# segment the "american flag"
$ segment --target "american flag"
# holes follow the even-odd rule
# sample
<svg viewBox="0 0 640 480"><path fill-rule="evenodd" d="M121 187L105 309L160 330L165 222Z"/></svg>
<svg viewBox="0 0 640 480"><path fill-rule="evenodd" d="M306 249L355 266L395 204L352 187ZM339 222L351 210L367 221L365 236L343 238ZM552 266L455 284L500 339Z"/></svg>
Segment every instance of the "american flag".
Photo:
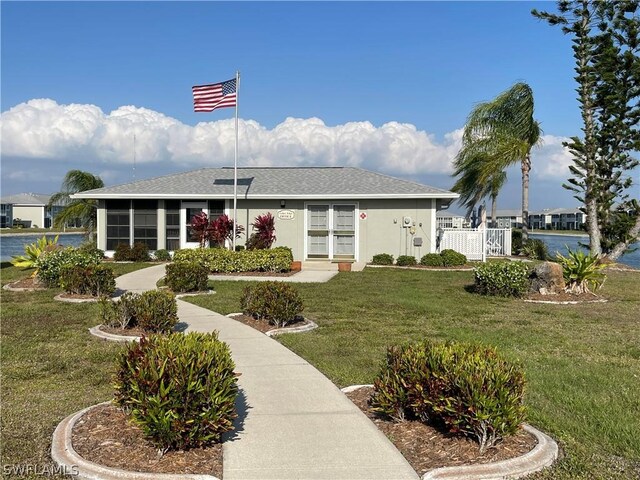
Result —
<svg viewBox="0 0 640 480"><path fill-rule="evenodd" d="M215 84L194 86L192 87L194 102L194 112L210 112L218 108L232 107L236 106L236 79L230 80Z"/></svg>

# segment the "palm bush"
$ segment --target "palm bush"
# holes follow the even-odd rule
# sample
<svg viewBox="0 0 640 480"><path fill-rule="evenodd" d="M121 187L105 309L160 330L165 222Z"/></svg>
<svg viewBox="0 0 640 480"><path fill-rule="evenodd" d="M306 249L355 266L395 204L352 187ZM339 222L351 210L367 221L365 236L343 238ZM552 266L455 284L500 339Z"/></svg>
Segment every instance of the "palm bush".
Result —
<svg viewBox="0 0 640 480"><path fill-rule="evenodd" d="M275 220L272 214L269 212L266 214L257 216L252 224L252 226L255 231L250 237L247 242L247 249L269 249L276 239L275 232Z"/></svg>
<svg viewBox="0 0 640 480"><path fill-rule="evenodd" d="M31 244L25 245L24 249L25 255L19 256L14 256L11 261L11 264L17 267L28 269L33 268L37 269L33 272L32 276L36 276L38 272L37 266L37 262L41 255L59 249L58 240L59 236L56 236L53 240L49 240L44 234L42 238Z"/></svg>
<svg viewBox="0 0 640 480"><path fill-rule="evenodd" d="M583 250L571 251L567 246L568 254L566 258L558 252L557 259L563 268L563 274L566 284L566 291L576 294L591 293L591 287L595 290L601 288L607 276L601 271L607 266L599 262L598 256L587 254Z"/></svg>

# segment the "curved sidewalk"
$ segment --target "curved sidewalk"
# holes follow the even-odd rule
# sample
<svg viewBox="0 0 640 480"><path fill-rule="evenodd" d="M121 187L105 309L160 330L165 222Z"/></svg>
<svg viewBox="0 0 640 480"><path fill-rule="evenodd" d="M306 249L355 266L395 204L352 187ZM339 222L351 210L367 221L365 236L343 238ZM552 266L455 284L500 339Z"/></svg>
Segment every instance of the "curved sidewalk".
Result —
<svg viewBox="0 0 640 480"><path fill-rule="evenodd" d="M178 300L178 314L183 330L206 332L217 330L220 338L230 346L239 376L238 417L235 430L224 441L224 480L250 479L418 479L417 475L399 452L377 428L333 383L307 362L274 340L248 326L206 309ZM164 265L147 268L117 278L117 288L139 291L155 289L156 283L164 273Z"/></svg>

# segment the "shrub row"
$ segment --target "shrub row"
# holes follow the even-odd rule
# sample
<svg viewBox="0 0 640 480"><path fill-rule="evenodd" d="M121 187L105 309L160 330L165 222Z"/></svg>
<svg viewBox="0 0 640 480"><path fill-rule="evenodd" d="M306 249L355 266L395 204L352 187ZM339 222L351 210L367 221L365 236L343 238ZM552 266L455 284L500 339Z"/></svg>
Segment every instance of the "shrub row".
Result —
<svg viewBox="0 0 640 480"><path fill-rule="evenodd" d="M244 314L251 316L257 319L263 319L278 327L282 327L293 321L304 309L302 300L297 290L288 284L281 282L261 282L256 285L245 287L241 299L241 308Z"/></svg>
<svg viewBox="0 0 640 480"><path fill-rule="evenodd" d="M148 246L144 243L140 242L136 242L131 246L126 243L119 243L116 247L113 257L115 261L123 261L142 262L149 261L150 259Z"/></svg>
<svg viewBox="0 0 640 480"><path fill-rule="evenodd" d="M520 297L527 293L529 286L529 267L523 262L513 262L506 261L502 262L492 262L483 264L474 268L474 274L475 288L478 293L490 295Z"/></svg>
<svg viewBox="0 0 640 480"><path fill-rule="evenodd" d="M114 328L132 328L137 326L147 332L158 333L170 333L178 322L177 309L177 303L175 297L171 292L155 290L141 293L128 292L121 296L119 300L113 302L103 298L100 302L100 316L103 324Z"/></svg>
<svg viewBox="0 0 640 480"><path fill-rule="evenodd" d="M85 251L71 247L47 252L39 256L35 264L38 278L50 287L56 287L60 286L61 277L63 269L67 266L71 266L86 267L99 265L102 260L102 256L101 251L97 250L91 251Z"/></svg>
<svg viewBox="0 0 640 480"><path fill-rule="evenodd" d="M173 292L182 292L203 291L207 289L209 269L202 263L191 261L181 261L172 263L166 265L165 269L166 273L165 279L165 283Z"/></svg>
<svg viewBox="0 0 640 480"><path fill-rule="evenodd" d="M499 356L495 349L463 343L438 343L426 341L418 344L390 347L387 351L386 359L374 384L374 392L370 401L372 408L376 411L396 419L414 418L443 428L449 432L457 432L477 438L482 452L505 436L516 432L525 415L523 403L524 387L524 377L521 369Z"/></svg>
<svg viewBox="0 0 640 480"><path fill-rule="evenodd" d="M59 284L67 293L84 295L101 296L109 296L114 293L116 286L114 271L106 265L91 265L85 266L64 264L61 268Z"/></svg>
<svg viewBox="0 0 640 480"><path fill-rule="evenodd" d="M237 395L237 379L233 371L235 367L228 346L219 340L216 333L191 333L164 336L154 335L129 344L126 350L118 356L115 383L115 402L127 412L133 420L161 451L205 446L219 441L221 434L233 428L233 419L237 416L234 403Z"/></svg>
<svg viewBox="0 0 640 480"><path fill-rule="evenodd" d="M445 266L457 266L464 265L468 262L466 256L451 249L446 249L439 253L429 253L421 257L420 264L426 266L434 266L438 267ZM372 265L394 265L394 258L391 254L382 253L373 256ZM415 266L417 262L415 257L410 255L400 255L396 261L396 265L401 266Z"/></svg>
<svg viewBox="0 0 640 480"><path fill-rule="evenodd" d="M285 272L290 270L293 257L291 250L287 247L277 247L272 249L260 250L243 250L234 252L223 248L201 248L180 250L174 253L174 262L198 262L206 266L211 273L228 273L253 271L276 272Z"/></svg>

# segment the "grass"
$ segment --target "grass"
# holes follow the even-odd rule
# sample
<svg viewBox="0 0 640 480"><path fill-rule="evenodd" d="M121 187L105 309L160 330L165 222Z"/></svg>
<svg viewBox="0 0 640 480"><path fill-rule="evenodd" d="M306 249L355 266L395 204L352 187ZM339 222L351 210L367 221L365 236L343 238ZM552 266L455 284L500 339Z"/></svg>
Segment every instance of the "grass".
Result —
<svg viewBox="0 0 640 480"><path fill-rule="evenodd" d="M310 333L279 336L280 341L313 364L340 386L372 382L387 345L427 338L473 341L496 346L507 355L523 364L528 381L529 422L558 438L565 453L564 458L551 470L533 477L542 479L607 478L637 479L640 474L640 344L640 273L611 272L603 292L611 301L605 304L561 305L528 304L519 300L483 297L467 291L473 277L471 272L404 271L397 269L367 269L361 273L340 274L327 284L296 284L306 304L305 314L319 323L320 328ZM246 282L216 282L217 295L187 300L224 314L238 311L240 293Z"/></svg>
<svg viewBox="0 0 640 480"><path fill-rule="evenodd" d="M566 306L527 304L519 300L483 297L470 293L466 287L473 282L471 272L443 272L390 269L368 269L363 272L342 273L326 284L296 284L306 303L305 314L317 321L321 328L309 333L279 337L281 342L311 362L340 386L371 382L389 344L411 341L426 337L475 341L498 346L505 354L522 362L528 378L528 402L530 422L558 439L566 454L553 469L534 477L540 479L638 479L640 464L640 331L638 312L640 308L640 273L611 272L603 293L612 300L605 304ZM1 465L49 464L50 438L55 427L64 417L89 405L110 399L112 391L110 379L115 355L123 346L96 340L86 330L97 323L97 305L53 302L55 292L2 292L2 370ZM240 294L247 282L215 282L217 295L194 297L190 301L222 313L238 311ZM0 270L3 284L29 274L5 263ZM112 264L119 274L142 267L138 264Z"/></svg>

